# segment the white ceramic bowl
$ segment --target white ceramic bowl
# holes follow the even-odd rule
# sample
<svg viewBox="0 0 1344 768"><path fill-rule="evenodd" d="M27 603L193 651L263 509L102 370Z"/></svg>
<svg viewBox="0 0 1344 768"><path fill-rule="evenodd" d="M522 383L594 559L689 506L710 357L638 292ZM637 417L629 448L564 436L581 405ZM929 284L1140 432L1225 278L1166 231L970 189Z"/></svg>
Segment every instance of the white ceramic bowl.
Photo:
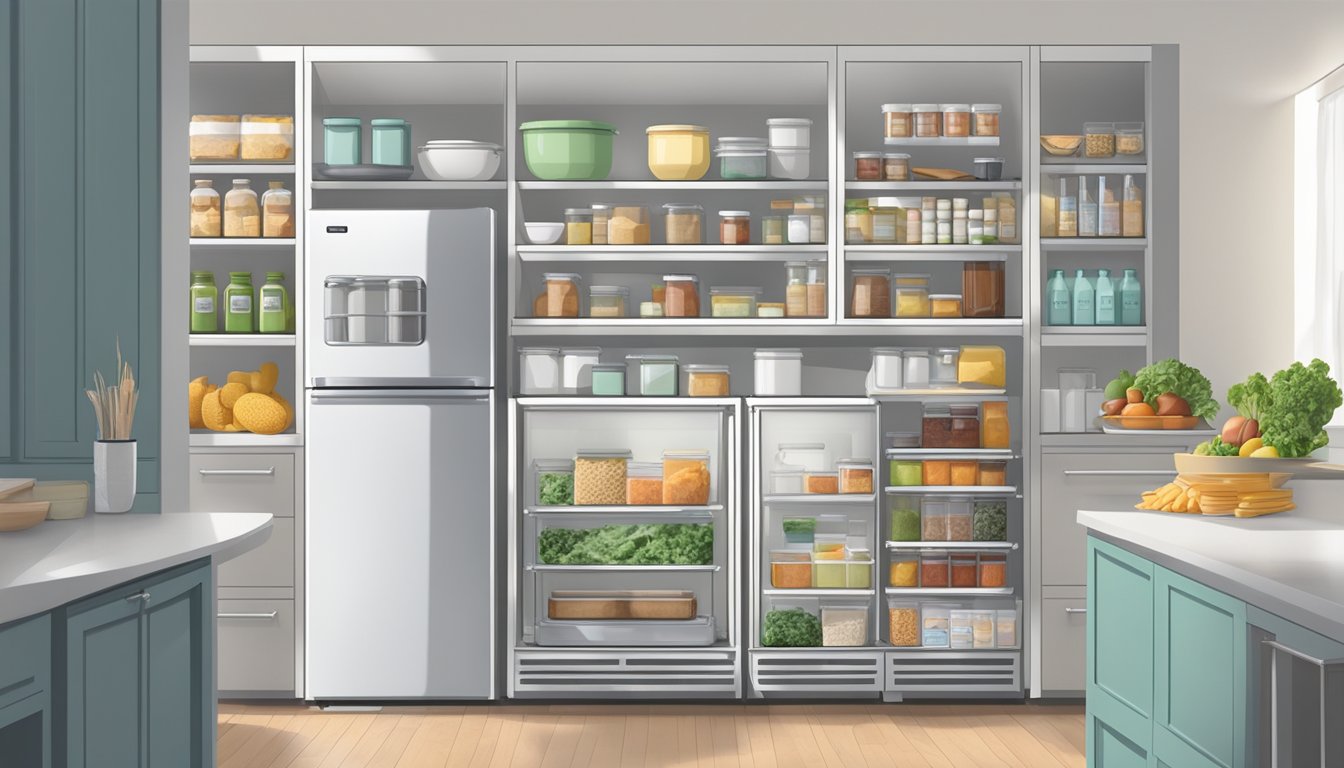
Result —
<svg viewBox="0 0 1344 768"><path fill-rule="evenodd" d="M465 141L455 142L444 141L431 143L419 148L417 153L421 169L429 179L441 181L480 181L492 179L498 169L501 159L501 148L497 145L484 142Z"/></svg>
<svg viewBox="0 0 1344 768"><path fill-rule="evenodd" d="M525 227L528 240L535 245L551 245L559 241L564 231L564 222L526 222Z"/></svg>

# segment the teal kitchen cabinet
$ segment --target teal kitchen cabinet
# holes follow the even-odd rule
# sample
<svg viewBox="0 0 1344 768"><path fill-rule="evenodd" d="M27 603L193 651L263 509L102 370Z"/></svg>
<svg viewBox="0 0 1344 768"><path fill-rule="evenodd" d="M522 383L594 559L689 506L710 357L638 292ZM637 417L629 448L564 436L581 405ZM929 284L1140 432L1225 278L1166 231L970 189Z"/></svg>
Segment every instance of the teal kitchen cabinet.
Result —
<svg viewBox="0 0 1344 768"><path fill-rule="evenodd" d="M1102 768L1113 766L1146 765L1152 745L1152 726L1154 707L1154 580L1156 567L1149 561L1092 537L1088 539L1087 558L1088 609L1087 646L1087 765Z"/></svg>
<svg viewBox="0 0 1344 768"><path fill-rule="evenodd" d="M138 510L157 510L159 438L160 185L159 0L9 0L0 7L0 34L13 43L0 63L0 132L10 150L0 161L6 183L0 193L0 314L0 370L0 461L15 464L2 472L51 479L89 479L96 426L84 391L95 370L113 374L116 344L133 364L141 392L135 427L140 461Z"/></svg>
<svg viewBox="0 0 1344 768"><path fill-rule="evenodd" d="M0 627L0 759L0 765L28 768L49 768L52 764L51 657L51 619L48 614Z"/></svg>
<svg viewBox="0 0 1344 768"><path fill-rule="evenodd" d="M138 582L130 583L72 605L66 610L61 648L64 660L64 709L56 737L57 746L63 753L56 762L75 768L173 766L212 766L214 758L213 625L210 612L213 602L210 566L206 563L184 567Z"/></svg>

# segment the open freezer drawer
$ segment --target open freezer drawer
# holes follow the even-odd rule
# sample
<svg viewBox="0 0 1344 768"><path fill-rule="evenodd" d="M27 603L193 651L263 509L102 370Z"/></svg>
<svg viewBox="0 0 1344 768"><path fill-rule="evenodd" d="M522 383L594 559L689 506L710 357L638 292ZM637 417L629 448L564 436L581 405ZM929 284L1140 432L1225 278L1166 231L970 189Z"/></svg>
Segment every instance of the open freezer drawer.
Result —
<svg viewBox="0 0 1344 768"><path fill-rule="evenodd" d="M692 647L713 645L715 641L715 625L712 617L702 616L689 620L635 620L631 621L609 620L557 620L543 619L538 621L535 635L537 645L565 647L604 646Z"/></svg>

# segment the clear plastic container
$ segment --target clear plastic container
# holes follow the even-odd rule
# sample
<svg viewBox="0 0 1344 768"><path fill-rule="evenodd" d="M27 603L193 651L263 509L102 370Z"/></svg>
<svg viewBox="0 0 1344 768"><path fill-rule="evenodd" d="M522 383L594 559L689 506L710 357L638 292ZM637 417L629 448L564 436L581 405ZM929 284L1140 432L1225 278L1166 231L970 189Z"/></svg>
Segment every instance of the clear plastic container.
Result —
<svg viewBox="0 0 1344 768"><path fill-rule="evenodd" d="M893 494L888 496L889 524L888 536L890 541L922 541L921 512L921 499L917 496L905 494Z"/></svg>
<svg viewBox="0 0 1344 768"><path fill-rule="evenodd" d="M534 302L533 311L534 317L567 318L577 318L580 314L580 275L573 273L543 273L544 289Z"/></svg>
<svg viewBox="0 0 1344 768"><path fill-rule="evenodd" d="M1006 384L1006 355L1003 347L983 345L962 345L958 368L958 382L960 386L995 388L1003 388Z"/></svg>
<svg viewBox="0 0 1344 768"><path fill-rule="evenodd" d="M702 450L664 450L662 456L663 480L663 504L689 506L705 505L709 503L711 480L709 465L709 452Z"/></svg>
<svg viewBox="0 0 1344 768"><path fill-rule="evenodd" d="M565 241L567 245L592 245L593 214L590 208L570 208L565 210L564 216L565 226Z"/></svg>
<svg viewBox="0 0 1344 768"><path fill-rule="evenodd" d="M771 215L762 218L762 244L769 245L782 245L787 243L787 235L788 217L780 215Z"/></svg>
<svg viewBox="0 0 1344 768"><path fill-rule="evenodd" d="M1018 613L1016 609L1000 609L995 611L995 646L1001 649L1014 648L1018 647Z"/></svg>
<svg viewBox="0 0 1344 768"><path fill-rule="evenodd" d="M601 349L596 347L585 348L562 348L561 353L561 376L562 392L570 394L583 393L590 391L592 382L592 370L600 361Z"/></svg>
<svg viewBox="0 0 1344 768"><path fill-rule="evenodd" d="M1145 141L1144 122L1121 122L1115 124L1116 145L1115 150L1118 155L1138 155L1143 153L1145 148Z"/></svg>
<svg viewBox="0 0 1344 768"><path fill-rule="evenodd" d="M874 492L873 473L873 465L870 459L849 458L838 461L836 465L839 476L839 492L846 494L870 494Z"/></svg>
<svg viewBox="0 0 1344 768"><path fill-rule="evenodd" d="M905 387L911 389L923 389L930 387L930 367L929 350L917 348L906 348L903 353L903 374Z"/></svg>
<svg viewBox="0 0 1344 768"><path fill-rule="evenodd" d="M801 382L802 376L802 353L800 349L756 349L753 354L754 364L754 395L759 396L800 396L802 392Z"/></svg>
<svg viewBox="0 0 1344 768"><path fill-rule="evenodd" d="M942 116L942 135L949 137L969 137L971 133L971 109L969 104L942 104L941 108Z"/></svg>
<svg viewBox="0 0 1344 768"><path fill-rule="evenodd" d="M957 374L960 349L955 347L934 349L930 357L930 368L929 385L936 388L945 387L955 387L957 383Z"/></svg>
<svg viewBox="0 0 1344 768"><path fill-rule="evenodd" d="M813 545L818 521L812 516L785 516L782 521L782 529L787 543L794 544L802 544ZM801 472L798 480L801 484ZM771 473L774 475L783 473Z"/></svg>
<svg viewBox="0 0 1344 768"><path fill-rule="evenodd" d="M962 294L930 294L930 316L934 318L959 318L963 316L962 303Z"/></svg>
<svg viewBox="0 0 1344 768"><path fill-rule="evenodd" d="M814 555L821 555L823 559L830 559L843 560L847 534L843 532L846 519L843 515L819 515L817 526L818 530L814 537L813 551ZM842 527L837 531L833 525L828 525L828 520L838 518Z"/></svg>
<svg viewBox="0 0 1344 768"><path fill-rule="evenodd" d="M949 647L955 650L973 649L972 620L972 611L960 608L952 608L949 614Z"/></svg>
<svg viewBox="0 0 1344 768"><path fill-rule="evenodd" d="M758 318L763 318L774 319L786 317L786 304L783 302L758 302L756 306Z"/></svg>
<svg viewBox="0 0 1344 768"><path fill-rule="evenodd" d="M694 318L700 316L700 311L698 287L698 278L693 275L664 275L664 297L662 301L664 316L671 318Z"/></svg>
<svg viewBox="0 0 1344 768"><path fill-rule="evenodd" d="M627 366L617 363L615 364L599 364L592 366L592 395L597 396L606 396L618 397L626 395L625 379Z"/></svg>
<svg viewBox="0 0 1344 768"><path fill-rule="evenodd" d="M804 476L804 492L810 494L839 494L839 473L834 471L805 471Z"/></svg>
<svg viewBox="0 0 1344 768"><path fill-rule="evenodd" d="M884 440L888 448L899 449L920 448L920 435L918 432L898 431L892 431L884 433Z"/></svg>
<svg viewBox="0 0 1344 768"><path fill-rule="evenodd" d="M653 506L663 504L663 473L661 464L656 462L644 462L630 461L627 466L626 496L628 504L639 506Z"/></svg>
<svg viewBox="0 0 1344 768"><path fill-rule="evenodd" d="M972 104L971 110L973 117L973 135L980 137L1000 136L1000 120L1002 109L1002 104Z"/></svg>
<svg viewBox="0 0 1344 768"><path fill-rule="evenodd" d="M855 151L853 157L855 166L854 179L862 181L874 181L883 179L883 153L879 151Z"/></svg>
<svg viewBox="0 0 1344 768"><path fill-rule="evenodd" d="M915 588L919 586L919 568L920 558L918 554L913 552L893 551L890 557L890 562L888 570L888 586L896 588Z"/></svg>
<svg viewBox="0 0 1344 768"><path fill-rule="evenodd" d="M962 314L969 318L991 318L1004 317L1006 304L1006 276L1005 263L1000 261L972 261L963 263L962 276Z"/></svg>
<svg viewBox="0 0 1344 768"><path fill-rule="evenodd" d="M537 496L536 503L541 506L569 506L574 504L574 484L575 462L568 459L535 459L533 463L534 482Z"/></svg>
<svg viewBox="0 0 1344 768"><path fill-rule="evenodd" d="M989 181L997 181L1002 179L1004 164L1004 159L1000 157L977 157L972 160L975 175L977 179Z"/></svg>
<svg viewBox="0 0 1344 768"><path fill-rule="evenodd" d="M282 181L269 181L267 190L260 196L260 204L262 212L262 236L269 238L291 238L295 236L295 216L294 199L292 191L285 189Z"/></svg>
<svg viewBox="0 0 1344 768"><path fill-rule="evenodd" d="M978 463L973 460L950 460L949 465L949 484L953 486L976 486L978 478Z"/></svg>
<svg viewBox="0 0 1344 768"><path fill-rule="evenodd" d="M883 154L882 178L891 181L907 181L911 179L910 166L910 155L906 153L887 152Z"/></svg>
<svg viewBox="0 0 1344 768"><path fill-rule="evenodd" d="M832 555L828 553L824 554L814 553L813 562L813 587L820 589L844 589L846 582L846 564L843 550Z"/></svg>
<svg viewBox="0 0 1344 768"><path fill-rule="evenodd" d="M768 150L768 171L770 177L778 179L800 180L808 178L810 174L810 149L793 149L772 147Z"/></svg>
<svg viewBox="0 0 1344 768"><path fill-rule="evenodd" d="M519 348L519 371L520 395L552 395L559 394L561 390L561 365L560 350L556 348Z"/></svg>
<svg viewBox="0 0 1344 768"><path fill-rule="evenodd" d="M889 463L889 485L896 487L903 487L918 486L923 484L923 461L916 459L891 459Z"/></svg>
<svg viewBox="0 0 1344 768"><path fill-rule="evenodd" d="M937 497L925 497L920 500L921 510L921 541L948 541L948 505L945 499Z"/></svg>
<svg viewBox="0 0 1344 768"><path fill-rule="evenodd" d="M613 206L607 225L607 241L609 245L648 245L651 241L650 213L647 206Z"/></svg>
<svg viewBox="0 0 1344 768"><path fill-rule="evenodd" d="M844 213L845 231L845 242L851 244L864 244L873 242L873 216L867 199L851 199L845 201Z"/></svg>
<svg viewBox="0 0 1344 768"><path fill-rule="evenodd" d="M870 607L866 605L854 605L822 605L821 610L821 618L823 642L823 647L860 647L868 645L869 632L868 628Z"/></svg>
<svg viewBox="0 0 1344 768"><path fill-rule="evenodd" d="M891 318L891 281L889 269L865 268L852 270L852 283L849 316L855 318Z"/></svg>
<svg viewBox="0 0 1344 768"><path fill-rule="evenodd" d="M261 237L261 215L258 195L250 188L249 179L233 179L231 189L225 194L223 202L223 237L236 237L257 238Z"/></svg>
<svg viewBox="0 0 1344 768"><path fill-rule="evenodd" d="M902 239L904 220L903 212L899 206L899 199L895 197L879 197L870 199L871 233L871 242L880 244L897 243Z"/></svg>
<svg viewBox="0 0 1344 768"><path fill-rule="evenodd" d="M948 552L944 550L922 550L920 557L920 588L947 588L950 584L950 561Z"/></svg>
<svg viewBox="0 0 1344 768"><path fill-rule="evenodd" d="M914 131L914 126L912 114L913 108L911 104L905 103L882 104L881 110L883 114L884 132L884 137L888 139L897 138L908 138L912 136Z"/></svg>
<svg viewBox="0 0 1344 768"><path fill-rule="evenodd" d="M592 245L608 245L608 228L612 209L611 205L603 203L596 203L591 205L592 217Z"/></svg>
<svg viewBox="0 0 1344 768"><path fill-rule="evenodd" d="M803 483L804 473L802 469L785 469L781 470L771 470L770 475L770 493L778 495L797 495L803 493L804 481Z"/></svg>
<svg viewBox="0 0 1344 768"><path fill-rule="evenodd" d="M888 643L894 647L919 647L922 643L920 620L920 606L918 602L895 601L888 601Z"/></svg>
<svg viewBox="0 0 1344 768"><path fill-rule="evenodd" d="M971 619L973 643L973 649L990 649L995 648L995 610L972 610Z"/></svg>
<svg viewBox="0 0 1344 768"><path fill-rule="evenodd" d="M927 459L922 462L922 484L926 486L946 486L951 485L951 461L944 459Z"/></svg>
<svg viewBox="0 0 1344 768"><path fill-rule="evenodd" d="M1008 537L1007 501L1001 498L975 499L973 503L973 539L977 541L1006 541Z"/></svg>
<svg viewBox="0 0 1344 768"><path fill-rule="evenodd" d="M810 552L793 550L773 550L769 553L770 559L771 587L779 589L807 589L813 586L813 566Z"/></svg>
<svg viewBox="0 0 1344 768"><path fill-rule="evenodd" d="M723 365L688 364L682 367L686 374L686 394L691 397L728 397L730 393L730 367Z"/></svg>
<svg viewBox="0 0 1344 768"><path fill-rule="evenodd" d="M589 288L589 303L588 316L595 318L622 318L627 316L627 308L629 300L629 289L622 286L604 286L594 285Z"/></svg>
<svg viewBox="0 0 1344 768"><path fill-rule="evenodd" d="M1009 449L1011 444L1011 426L1008 416L1007 403L1002 401L989 401L982 403L981 448L998 449Z"/></svg>
<svg viewBox="0 0 1344 768"><path fill-rule="evenodd" d="M756 316L756 302L762 291L759 287L727 286L714 286L710 291L712 317L723 318L750 318Z"/></svg>
<svg viewBox="0 0 1344 768"><path fill-rule="evenodd" d="M807 214L791 214L787 217L786 234L788 245L808 244L812 241L810 228L811 216Z"/></svg>
<svg viewBox="0 0 1344 768"><path fill-rule="evenodd" d="M222 237L221 197L212 187L212 181L208 179L197 179L189 196L190 212L190 237Z"/></svg>
<svg viewBox="0 0 1344 768"><path fill-rule="evenodd" d="M927 603L920 606L921 612L922 646L929 648L950 648L950 621L951 609L945 605L936 605Z"/></svg>
<svg viewBox="0 0 1344 768"><path fill-rule="evenodd" d="M953 552L949 555L950 573L949 585L954 588L975 588L977 583L977 557L975 553Z"/></svg>
<svg viewBox="0 0 1344 768"><path fill-rule="evenodd" d="M576 454L574 465L574 504L583 506L625 505L626 499L627 465L633 455L627 450L612 450L580 449Z"/></svg>
<svg viewBox="0 0 1344 768"><path fill-rule="evenodd" d="M189 130L189 158L192 162L237 160L240 152L241 136L241 118L237 115L219 115L200 114L191 116Z"/></svg>
<svg viewBox="0 0 1344 768"><path fill-rule="evenodd" d="M645 396L674 397L678 395L678 357L674 355L657 354L627 355L627 360L639 365L639 394Z"/></svg>
<svg viewBox="0 0 1344 768"><path fill-rule="evenodd" d="M766 146L762 144L758 147L744 146L739 147L735 146L728 147L721 144L714 152L719 161L721 178L725 180L759 180L767 178L768 168L767 158L768 154Z"/></svg>
<svg viewBox="0 0 1344 768"><path fill-rule="evenodd" d="M853 589L873 589L873 574L875 563L871 551L866 548L850 548L847 554L845 565L846 573L846 588Z"/></svg>
<svg viewBox="0 0 1344 768"><path fill-rule="evenodd" d="M1007 586L1007 555L1003 553L994 553L986 552L979 555L979 568L977 586L984 588L1001 588Z"/></svg>
<svg viewBox="0 0 1344 768"><path fill-rule="evenodd" d="M935 138L943 135L942 119L943 115L938 104L927 103L913 104L914 136L921 138Z"/></svg>
<svg viewBox="0 0 1344 768"><path fill-rule="evenodd" d="M1116 143L1115 124L1110 122L1090 122L1084 124L1083 156L1089 158L1106 158L1113 157L1116 152Z"/></svg>
<svg viewBox="0 0 1344 768"><path fill-rule="evenodd" d="M774 466L778 468L800 468L805 471L820 472L829 469L830 465L829 454L824 443L780 443L774 458Z"/></svg>
<svg viewBox="0 0 1344 768"><path fill-rule="evenodd" d="M928 318L931 312L929 290L930 275L926 274L915 274L904 273L893 275L892 281L895 300L895 317L906 318Z"/></svg>
<svg viewBox="0 0 1344 768"><path fill-rule="evenodd" d="M977 465L977 485L990 487L1007 485L1007 461L979 461Z"/></svg>
<svg viewBox="0 0 1344 768"><path fill-rule="evenodd" d="M263 115L247 114L242 116L240 127L240 158L245 161L279 161L292 160L294 151L294 118L290 115Z"/></svg>
<svg viewBox="0 0 1344 768"><path fill-rule="evenodd" d="M903 350L898 348L873 348L872 355L873 386L880 389L899 389L904 386L903 367Z"/></svg>
<svg viewBox="0 0 1344 768"><path fill-rule="evenodd" d="M751 242L750 229L751 215L749 211L737 210L720 210L719 214L720 220L720 243L726 245L745 245Z"/></svg>
<svg viewBox="0 0 1344 768"><path fill-rule="evenodd" d="M805 149L810 148L810 131L812 124L811 118L768 118L767 123L769 143L770 148Z"/></svg>
<svg viewBox="0 0 1344 768"><path fill-rule="evenodd" d="M697 204L664 204L665 240L667 244L685 245L692 244L700 245L703 241L702 227L703 215L703 207Z"/></svg>
<svg viewBox="0 0 1344 768"><path fill-rule="evenodd" d="M947 529L949 541L973 541L973 516L972 509L973 499L968 496L946 496L944 501L947 512Z"/></svg>

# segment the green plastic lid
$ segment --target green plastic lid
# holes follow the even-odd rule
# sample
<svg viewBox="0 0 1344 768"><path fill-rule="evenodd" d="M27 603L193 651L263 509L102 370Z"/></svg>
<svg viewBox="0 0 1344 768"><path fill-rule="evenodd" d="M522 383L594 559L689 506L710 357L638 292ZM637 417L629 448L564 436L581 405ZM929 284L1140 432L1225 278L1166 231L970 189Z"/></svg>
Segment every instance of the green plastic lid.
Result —
<svg viewBox="0 0 1344 768"><path fill-rule="evenodd" d="M375 118L370 120L370 125L374 127L403 127L407 125L407 121L401 118Z"/></svg>
<svg viewBox="0 0 1344 768"><path fill-rule="evenodd" d="M519 125L520 131L565 129L574 130L590 130L613 133L617 132L615 126L605 122L581 120L544 120L527 122Z"/></svg>
<svg viewBox="0 0 1344 768"><path fill-rule="evenodd" d="M229 273L231 281L251 282L251 272L231 272Z"/></svg>
<svg viewBox="0 0 1344 768"><path fill-rule="evenodd" d="M279 282L284 280L284 272L269 272L269 270L266 274L266 278L268 282Z"/></svg>
<svg viewBox="0 0 1344 768"><path fill-rule="evenodd" d="M360 118L346 117L331 117L323 119L323 125L330 127L358 127L361 123Z"/></svg>

